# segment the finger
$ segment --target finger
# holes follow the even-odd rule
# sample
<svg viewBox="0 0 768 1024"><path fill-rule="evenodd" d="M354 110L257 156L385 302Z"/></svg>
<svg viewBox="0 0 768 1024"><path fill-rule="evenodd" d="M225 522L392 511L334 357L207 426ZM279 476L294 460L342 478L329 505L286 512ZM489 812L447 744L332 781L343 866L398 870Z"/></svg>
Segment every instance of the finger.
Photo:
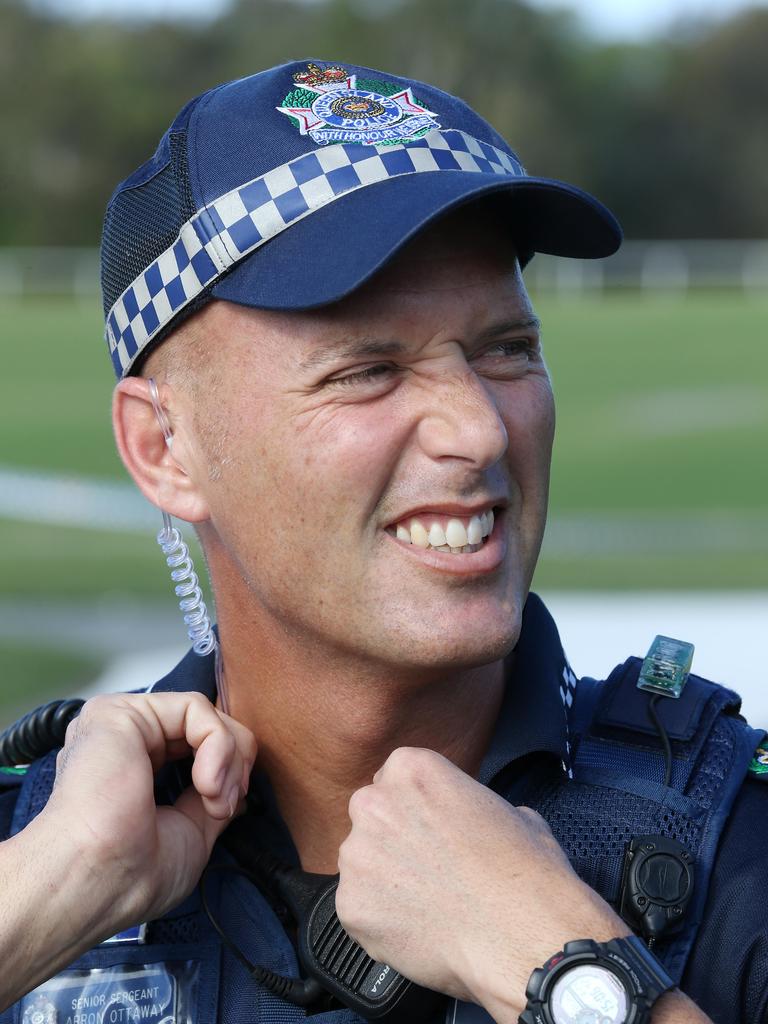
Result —
<svg viewBox="0 0 768 1024"><path fill-rule="evenodd" d="M217 839L230 822L229 816L218 818L211 815L206 811L204 799L192 787L188 787L180 796L173 807L161 807L157 809L160 845L158 851L158 866L165 880L162 890L168 906L172 906L187 895L198 881L210 856Z"/></svg>
<svg viewBox="0 0 768 1024"><path fill-rule="evenodd" d="M156 771L166 762L192 753L196 755L192 779L203 797L218 803L208 809L216 816L229 816L232 804L238 800L232 794L246 785L256 753L255 739L248 729L220 712L200 693L164 693L159 694L140 694L102 695L87 702L73 727L68 732L61 768L67 758L98 760L105 744L137 769L143 755L149 758L148 770Z"/></svg>
<svg viewBox="0 0 768 1024"><path fill-rule="evenodd" d="M201 749L206 743L206 751L203 757L201 778L206 789L212 785L215 792L225 781L223 774L216 787L215 777L228 768L234 753L232 738L238 751L252 762L255 758L255 741L251 732L233 719L219 711L206 697L199 693L163 694L145 695L146 704L134 703L134 707L145 719L149 732L146 736L148 751L155 767L167 760L171 750L177 756L184 743L196 757L201 754Z"/></svg>
<svg viewBox="0 0 768 1024"><path fill-rule="evenodd" d="M246 794L255 753L255 742L247 730L236 731L233 727L238 724L230 720L221 722L221 727L212 729L197 749L192 772L192 781L195 788L202 797L207 812L217 818L232 817L236 812L239 802Z"/></svg>
<svg viewBox="0 0 768 1024"><path fill-rule="evenodd" d="M175 759L193 751L216 723L216 713L209 701L202 695L195 693L164 693L160 694L125 694L101 695L87 701L75 722L75 728L71 737L67 736L67 746L83 746L85 740L105 739L111 733L114 743L118 736L116 749L129 755L134 755L141 750L148 755L155 771L170 758Z"/></svg>

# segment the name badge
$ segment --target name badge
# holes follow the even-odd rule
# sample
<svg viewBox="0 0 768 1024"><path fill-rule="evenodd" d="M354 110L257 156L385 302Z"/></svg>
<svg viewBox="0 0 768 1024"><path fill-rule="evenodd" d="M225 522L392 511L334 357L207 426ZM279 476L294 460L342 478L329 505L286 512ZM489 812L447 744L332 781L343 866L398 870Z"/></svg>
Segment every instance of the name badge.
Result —
<svg viewBox="0 0 768 1024"><path fill-rule="evenodd" d="M168 964L138 965L123 964L111 967L66 971L40 986L21 1001L21 1024L156 1024L186 1024L189 1019L186 1013L178 1014L178 979Z"/></svg>

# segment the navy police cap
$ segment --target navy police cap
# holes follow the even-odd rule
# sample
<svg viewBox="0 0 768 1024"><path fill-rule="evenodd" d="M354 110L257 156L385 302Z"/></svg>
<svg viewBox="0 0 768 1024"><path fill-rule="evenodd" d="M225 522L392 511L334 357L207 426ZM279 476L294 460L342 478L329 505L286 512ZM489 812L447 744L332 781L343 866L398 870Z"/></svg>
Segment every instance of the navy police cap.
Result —
<svg viewBox="0 0 768 1024"><path fill-rule="evenodd" d="M183 319L213 297L261 309L306 310L339 300L363 284L419 230L445 212L477 197L504 193L510 229L523 259L535 252L586 258L606 257L618 249L622 233L613 215L591 195L567 183L527 175L515 153L495 130L461 100L427 84L352 65L302 61L280 66L212 89L187 103L163 137L155 155L117 188L107 208L102 245L102 275L107 341L118 378L136 371L140 358Z"/></svg>

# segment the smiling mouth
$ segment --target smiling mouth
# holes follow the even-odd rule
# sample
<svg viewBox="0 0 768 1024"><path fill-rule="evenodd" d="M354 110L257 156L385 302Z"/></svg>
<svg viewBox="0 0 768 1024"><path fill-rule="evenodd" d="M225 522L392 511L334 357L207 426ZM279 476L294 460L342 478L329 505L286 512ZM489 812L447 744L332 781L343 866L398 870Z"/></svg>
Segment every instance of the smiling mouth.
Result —
<svg viewBox="0 0 768 1024"><path fill-rule="evenodd" d="M426 512L402 520L391 527L389 532L393 533L400 542L426 550L434 550L457 555L474 553L482 548L492 533L494 524L494 509L490 507L484 511L468 516L449 515Z"/></svg>

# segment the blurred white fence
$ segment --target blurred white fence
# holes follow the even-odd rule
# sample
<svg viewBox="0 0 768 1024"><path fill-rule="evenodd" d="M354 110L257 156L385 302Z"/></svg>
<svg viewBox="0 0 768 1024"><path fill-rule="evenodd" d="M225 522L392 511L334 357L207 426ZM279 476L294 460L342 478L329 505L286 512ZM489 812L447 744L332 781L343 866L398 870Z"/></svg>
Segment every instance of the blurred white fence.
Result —
<svg viewBox="0 0 768 1024"><path fill-rule="evenodd" d="M569 294L614 288L635 288L673 293L695 288L730 288L759 291L768 290L768 240L721 240L641 241L626 241L616 256L602 260L571 260L538 255L525 274L532 291L554 291ZM68 295L91 299L99 291L99 260L97 249L85 247L20 247L0 249L0 296Z"/></svg>

